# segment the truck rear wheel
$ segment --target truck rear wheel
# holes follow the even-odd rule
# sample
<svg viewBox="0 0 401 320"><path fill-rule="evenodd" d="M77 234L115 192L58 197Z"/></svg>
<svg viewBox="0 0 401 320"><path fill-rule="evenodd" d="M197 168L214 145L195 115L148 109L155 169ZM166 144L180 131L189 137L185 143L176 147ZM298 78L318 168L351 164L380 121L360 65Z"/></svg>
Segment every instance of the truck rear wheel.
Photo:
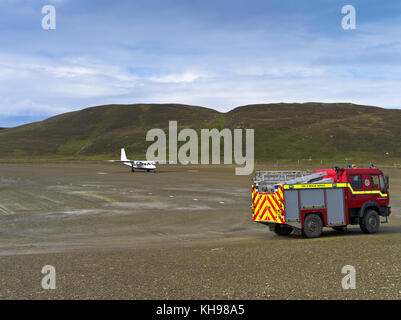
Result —
<svg viewBox="0 0 401 320"><path fill-rule="evenodd" d="M285 236L291 234L291 233L293 230L293 228L291 226L279 224L276 224L274 227L274 232L278 235Z"/></svg>
<svg viewBox="0 0 401 320"><path fill-rule="evenodd" d="M368 234L377 233L379 229L380 225L380 219L378 214L375 210L371 209L368 209L365 213L363 217L360 222L360 227L363 232Z"/></svg>
<svg viewBox="0 0 401 320"><path fill-rule="evenodd" d="M304 220L303 233L303 235L307 238L316 238L320 236L322 232L323 227L323 223L320 217L316 214L308 214Z"/></svg>

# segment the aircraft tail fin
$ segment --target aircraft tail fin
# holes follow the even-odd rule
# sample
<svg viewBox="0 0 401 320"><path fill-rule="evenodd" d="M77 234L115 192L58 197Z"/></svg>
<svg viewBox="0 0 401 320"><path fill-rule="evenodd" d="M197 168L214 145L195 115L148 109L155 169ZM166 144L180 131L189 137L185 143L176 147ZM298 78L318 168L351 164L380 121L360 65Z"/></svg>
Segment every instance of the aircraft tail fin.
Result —
<svg viewBox="0 0 401 320"><path fill-rule="evenodd" d="M121 159L119 160L123 161L127 161L128 160L126 156L125 149L123 148L121 148Z"/></svg>

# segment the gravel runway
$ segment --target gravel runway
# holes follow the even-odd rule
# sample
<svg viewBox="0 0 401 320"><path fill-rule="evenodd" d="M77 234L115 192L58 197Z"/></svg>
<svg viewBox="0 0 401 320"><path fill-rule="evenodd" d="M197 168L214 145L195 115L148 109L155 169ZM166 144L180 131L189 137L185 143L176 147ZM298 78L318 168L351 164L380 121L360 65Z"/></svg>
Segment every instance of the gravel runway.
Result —
<svg viewBox="0 0 401 320"><path fill-rule="evenodd" d="M380 234L364 235L356 225L351 227L347 233L341 234L326 228L322 237L317 239L303 239L299 234L280 238L263 226L250 221L250 177L235 176L233 167L162 166L154 173L138 172L131 174L128 167L109 164L0 164L0 299L295 299L401 299L401 170L392 169L384 170L390 175L392 215L388 224L382 224ZM56 290L44 290L41 285L42 269L46 264L56 267ZM344 275L340 271L347 264L356 268L356 290L344 290L340 284Z"/></svg>

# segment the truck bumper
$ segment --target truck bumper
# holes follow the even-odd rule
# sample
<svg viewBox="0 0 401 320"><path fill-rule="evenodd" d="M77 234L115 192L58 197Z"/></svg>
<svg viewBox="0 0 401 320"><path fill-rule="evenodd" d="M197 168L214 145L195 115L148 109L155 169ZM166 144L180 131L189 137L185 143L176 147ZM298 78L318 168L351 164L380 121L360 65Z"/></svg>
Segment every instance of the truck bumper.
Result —
<svg viewBox="0 0 401 320"><path fill-rule="evenodd" d="M391 212L391 207L380 207L380 216L386 217L390 216Z"/></svg>

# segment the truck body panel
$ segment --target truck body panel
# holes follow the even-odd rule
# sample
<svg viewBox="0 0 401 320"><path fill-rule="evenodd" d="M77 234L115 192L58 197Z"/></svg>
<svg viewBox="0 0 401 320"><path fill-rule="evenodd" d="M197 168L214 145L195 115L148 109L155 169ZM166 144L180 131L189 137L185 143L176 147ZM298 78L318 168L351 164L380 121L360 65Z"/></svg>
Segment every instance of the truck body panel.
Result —
<svg viewBox="0 0 401 320"><path fill-rule="evenodd" d="M253 221L260 222L283 223L285 222L284 213L284 197L282 185L275 193L262 193L258 192L258 187L254 185L252 187L252 217Z"/></svg>

